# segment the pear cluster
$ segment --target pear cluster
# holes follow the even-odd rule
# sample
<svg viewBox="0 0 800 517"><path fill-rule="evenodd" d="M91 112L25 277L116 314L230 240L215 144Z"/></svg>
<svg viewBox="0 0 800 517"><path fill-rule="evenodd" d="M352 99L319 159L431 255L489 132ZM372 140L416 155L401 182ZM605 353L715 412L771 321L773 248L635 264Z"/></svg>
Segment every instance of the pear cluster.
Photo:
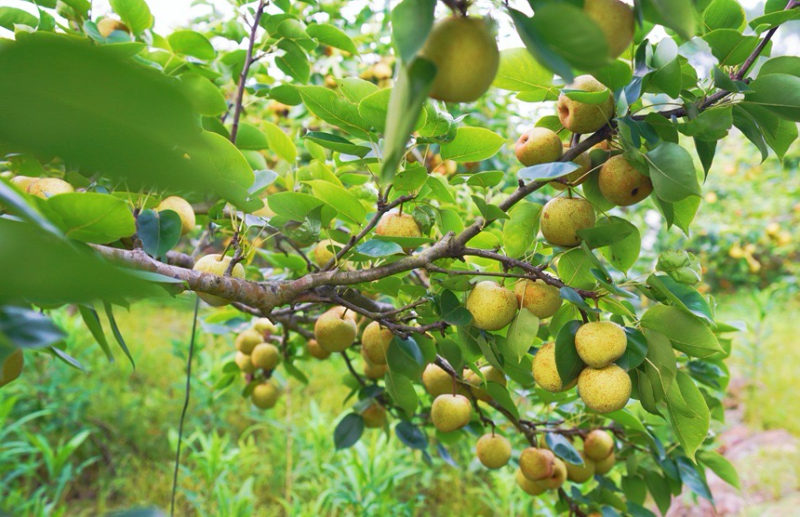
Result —
<svg viewBox="0 0 800 517"><path fill-rule="evenodd" d="M278 347L268 342L279 330L266 318L256 318L253 322L251 327L239 333L235 339L235 363L248 380L258 377L264 380L256 385L251 394L251 401L258 409L269 409L275 406L281 394L281 388L271 379L273 370L281 363L282 357Z"/></svg>

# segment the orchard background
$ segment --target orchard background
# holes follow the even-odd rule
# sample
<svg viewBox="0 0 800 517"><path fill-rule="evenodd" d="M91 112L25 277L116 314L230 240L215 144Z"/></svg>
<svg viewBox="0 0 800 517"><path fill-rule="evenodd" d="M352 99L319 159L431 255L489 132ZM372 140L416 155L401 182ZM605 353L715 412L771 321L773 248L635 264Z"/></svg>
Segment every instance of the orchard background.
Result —
<svg viewBox="0 0 800 517"><path fill-rule="evenodd" d="M336 1L208 2L148 6L144 1L47 0L0 5L0 191L0 515L330 515L700 515L713 514L790 515L800 498L794 372L800 360L796 342L799 202L800 60L797 1L741 5L734 0L644 0L629 7L614 0L340 2Z"/></svg>

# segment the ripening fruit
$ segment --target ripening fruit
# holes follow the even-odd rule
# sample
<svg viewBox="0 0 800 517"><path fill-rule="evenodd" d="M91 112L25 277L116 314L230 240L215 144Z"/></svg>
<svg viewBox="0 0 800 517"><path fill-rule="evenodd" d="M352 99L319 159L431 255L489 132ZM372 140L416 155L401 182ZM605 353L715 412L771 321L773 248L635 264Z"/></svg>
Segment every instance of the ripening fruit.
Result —
<svg viewBox="0 0 800 517"><path fill-rule="evenodd" d="M618 0L584 0L584 11L599 27L603 33L608 44L610 57L615 58L621 54L630 46L634 36L634 14L630 6Z"/></svg>
<svg viewBox="0 0 800 517"><path fill-rule="evenodd" d="M563 145L558 135L550 129L542 127L534 127L521 135L518 140L515 146L515 153L516 157L521 164L527 167L539 164L555 162L561 158L563 151Z"/></svg>
<svg viewBox="0 0 800 517"><path fill-rule="evenodd" d="M492 331L502 329L510 323L516 314L518 306L516 297L512 291L492 281L481 281L474 286L466 301L466 308L473 316L473 326L479 329Z"/></svg>
<svg viewBox="0 0 800 517"><path fill-rule="evenodd" d="M520 279L515 286L514 292L517 298L519 306L527 309L536 316L541 319L545 319L554 315L562 305L562 301L559 289L546 283L542 280L538 280L533 281L526 279Z"/></svg>
<svg viewBox="0 0 800 517"><path fill-rule="evenodd" d="M555 356L555 343L550 342L545 344L538 350L533 359L532 364L533 375L536 383L544 390L554 393L567 390L575 385L575 380L565 387L558 373Z"/></svg>
<svg viewBox="0 0 800 517"><path fill-rule="evenodd" d="M610 158L604 163L599 172L598 183L602 195L609 201L618 206L628 206L633 205L647 198L653 190L653 185L650 178L642 174L625 159L623 155L618 155Z"/></svg>
<svg viewBox="0 0 800 517"><path fill-rule="evenodd" d="M4 386L9 383L17 379L20 375L24 365L24 358L22 350L17 349L7 356L0 367L0 387Z"/></svg>
<svg viewBox="0 0 800 517"><path fill-rule="evenodd" d="M557 458L550 450L540 448L528 447L522 451L519 460L520 469L526 478L533 481L537 481L545 479L553 475Z"/></svg>
<svg viewBox="0 0 800 517"><path fill-rule="evenodd" d="M162 200L156 208L158 212L166 210L171 210L177 213L181 222L181 235L185 235L192 231L196 224L196 217L191 204L181 197L175 196L171 196Z"/></svg>
<svg viewBox="0 0 800 517"><path fill-rule="evenodd" d="M341 352L348 348L355 340L357 333L357 326L353 318L347 317L343 311L328 311L320 316L315 322L314 331L315 338L321 347L330 352Z"/></svg>
<svg viewBox="0 0 800 517"><path fill-rule="evenodd" d="M113 31L120 31L128 33L130 32L128 28L125 24L118 20L111 18L103 18L96 23L97 27L100 34L105 38L109 37Z"/></svg>
<svg viewBox="0 0 800 517"><path fill-rule="evenodd" d="M245 354L250 355L258 344L263 343L264 339L263 335L254 329L248 329L238 334L235 340L235 346L237 350Z"/></svg>
<svg viewBox="0 0 800 517"><path fill-rule="evenodd" d="M563 126L573 133L584 134L593 133L609 123L614 115L614 102L612 94L605 86L590 75L583 75L575 78L573 83L567 85L564 89L577 90L588 92L597 92L604 91L608 92L608 99L599 104L591 104L571 99L564 93L560 93L557 104L558 116Z"/></svg>
<svg viewBox="0 0 800 517"><path fill-rule="evenodd" d="M489 433L482 436L478 441L476 447L476 454L480 462L486 467L492 469L497 469L507 464L511 456L511 445L508 439L498 434Z"/></svg>
<svg viewBox="0 0 800 517"><path fill-rule="evenodd" d="M607 473L612 469L614 465L616 460L613 450L610 455L606 458L601 460L595 461L595 473L599 475L603 475Z"/></svg>
<svg viewBox="0 0 800 517"><path fill-rule="evenodd" d="M251 360L250 356L240 351L235 352L235 361L242 373L248 374L254 372L255 368Z"/></svg>
<svg viewBox="0 0 800 517"><path fill-rule="evenodd" d="M275 406L280 396L280 389L273 383L268 381L264 383L257 385L253 391L251 398L254 405L260 409L269 409Z"/></svg>
<svg viewBox="0 0 800 517"><path fill-rule="evenodd" d="M45 199L60 194L74 192L74 188L68 182L55 178L42 178L30 183L27 189L29 194Z"/></svg>
<svg viewBox="0 0 800 517"><path fill-rule="evenodd" d="M595 464L593 460L587 457L584 452L580 452L581 456L584 462L584 465L575 465L564 462L567 469L567 476L570 481L577 483L584 483L593 477L595 470Z"/></svg>
<svg viewBox="0 0 800 517"><path fill-rule="evenodd" d="M592 168L592 163L591 158L588 152L583 152L571 161L581 166L579 168L563 177L574 186L582 185L588 178L589 172ZM563 191L568 186L558 181L551 181L550 183L555 189ZM569 149L569 148L565 143L565 151Z"/></svg>
<svg viewBox="0 0 800 517"><path fill-rule="evenodd" d="M602 430L596 429L588 434L585 439L583 449L587 456L594 461L599 461L605 459L613 453L614 445L614 438L607 432Z"/></svg>
<svg viewBox="0 0 800 517"><path fill-rule="evenodd" d="M332 353L321 347L315 339L310 339L307 343L307 348L310 355L315 358L321 360L328 358Z"/></svg>
<svg viewBox="0 0 800 517"><path fill-rule="evenodd" d="M405 213L400 213L396 211L390 211L383 215L380 219L375 229L375 235L391 237L408 237L417 238L422 237L422 232L419 226L411 214Z"/></svg>
<svg viewBox="0 0 800 517"><path fill-rule="evenodd" d="M261 343L254 348L251 354L251 361L256 368L271 370L275 369L281 361L281 355L278 349L275 345L267 343Z"/></svg>
<svg viewBox="0 0 800 517"><path fill-rule="evenodd" d="M530 495L535 496L543 494L547 489L538 481L533 481L529 479L524 475L520 469L518 469L515 476L517 485L525 492Z"/></svg>
<svg viewBox="0 0 800 517"><path fill-rule="evenodd" d="M267 318L257 318L252 321L252 325L253 329L263 335L272 334L277 333L277 329L273 323Z"/></svg>
<svg viewBox="0 0 800 517"><path fill-rule="evenodd" d="M473 395L478 399L487 402L491 400L490 395L483 389L478 386L483 386L483 382L477 374L470 370L463 379L472 386L470 389ZM507 381L503 373L490 365L479 368L485 379L486 383L494 382L503 386L507 386Z"/></svg>
<svg viewBox="0 0 800 517"><path fill-rule="evenodd" d="M21 190L23 191L27 191L29 186L40 179L37 177L20 176L16 176L11 179L11 183Z"/></svg>
<svg viewBox="0 0 800 517"><path fill-rule="evenodd" d="M334 252L338 247L335 242L329 239L324 239L315 246L312 256L314 262L317 266L322 267L326 265L329 261L335 257L335 253Z"/></svg>
<svg viewBox="0 0 800 517"><path fill-rule="evenodd" d="M422 381L426 390L431 396L436 397L440 395L453 393L453 379L446 371L435 364L431 363L426 366L422 374ZM456 385L456 393L465 394L465 391L461 385Z"/></svg>
<svg viewBox="0 0 800 517"><path fill-rule="evenodd" d="M454 16L439 21L432 29L421 51L421 56L434 62L437 68L437 72L429 94L433 98L447 102L473 102L482 96L488 89L496 75L499 65L499 52L492 28L487 20L481 18Z"/></svg>
<svg viewBox="0 0 800 517"><path fill-rule="evenodd" d="M394 337L393 333L388 328L382 328L378 321L374 321L364 328L361 341L362 345L362 351L365 357L375 364L380 365L386 364L387 361L386 356L388 349Z"/></svg>
<svg viewBox="0 0 800 517"><path fill-rule="evenodd" d="M227 256L223 257L219 254L210 254L199 259L195 264L193 268L194 270L223 277L232 259L232 257ZM227 305L229 301L217 296L204 293L197 293L200 298L210 305L217 307ZM245 270L241 263L237 263L234 267L231 273L231 277L242 279L245 277Z"/></svg>
<svg viewBox="0 0 800 517"><path fill-rule="evenodd" d="M575 336L575 345L578 355L585 364L593 368L602 368L617 360L625 353L627 345L627 338L624 329L619 325L610 321L588 322L579 328Z"/></svg>
<svg viewBox="0 0 800 517"><path fill-rule="evenodd" d="M567 479L567 468L564 462L560 458L555 458L552 475L539 481L547 490L555 490L561 487Z"/></svg>
<svg viewBox="0 0 800 517"><path fill-rule="evenodd" d="M580 238L576 232L583 229L594 227L596 220L594 210L591 204L582 198L557 197L552 199L543 207L541 215L541 230L544 237L550 244L566 247L574 247L580 245Z"/></svg>
<svg viewBox="0 0 800 517"><path fill-rule="evenodd" d="M629 376L624 370L615 364L611 364L601 369L585 368L578 377L578 390L581 398L587 407L599 413L606 413L622 409L630 398L632 386Z"/></svg>
<svg viewBox="0 0 800 517"><path fill-rule="evenodd" d="M468 398L462 395L443 394L437 397L432 404L430 416L435 427L442 432L451 432L459 429L465 426L470 422L472 415L472 407Z"/></svg>
<svg viewBox="0 0 800 517"><path fill-rule="evenodd" d="M364 354L362 348L362 357L364 360L364 366L363 370L364 376L372 380L382 379L388 370L388 365L384 364L375 364L370 361Z"/></svg>
<svg viewBox="0 0 800 517"><path fill-rule="evenodd" d="M385 408L377 402L374 402L360 412L363 419L365 427L370 428L380 428L384 427L387 421L387 416Z"/></svg>
<svg viewBox="0 0 800 517"><path fill-rule="evenodd" d="M334 306L325 312L337 315L339 317L343 317L349 319L357 324L357 313L342 306Z"/></svg>

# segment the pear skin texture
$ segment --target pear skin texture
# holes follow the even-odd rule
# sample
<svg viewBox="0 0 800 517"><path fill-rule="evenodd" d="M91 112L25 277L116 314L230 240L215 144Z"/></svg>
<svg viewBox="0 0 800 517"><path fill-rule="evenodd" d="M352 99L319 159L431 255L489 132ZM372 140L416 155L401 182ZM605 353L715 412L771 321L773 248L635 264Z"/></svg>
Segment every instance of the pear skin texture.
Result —
<svg viewBox="0 0 800 517"><path fill-rule="evenodd" d="M362 358L364 359L364 363L363 372L365 377L372 380L377 380L383 378L388 370L388 365L384 364L376 364L371 362L365 355L362 348Z"/></svg>
<svg viewBox="0 0 800 517"><path fill-rule="evenodd" d="M478 441L476 445L476 454L480 462L486 467L490 469L497 469L506 465L510 459L512 450L509 440L498 434L489 433L482 436Z"/></svg>
<svg viewBox="0 0 800 517"><path fill-rule="evenodd" d="M251 360L250 356L238 350L235 355L235 361L242 373L248 374L254 372L255 368Z"/></svg>
<svg viewBox="0 0 800 517"><path fill-rule="evenodd" d="M343 317L349 319L357 324L357 319L358 315L353 311L349 310L342 306L335 306L326 311L326 313L336 314L335 315L341 318Z"/></svg>
<svg viewBox="0 0 800 517"><path fill-rule="evenodd" d="M111 18L104 18L98 21L96 25L100 34L105 38L109 37L113 31L117 30L129 33L129 29L125 24L118 20Z"/></svg>
<svg viewBox="0 0 800 517"><path fill-rule="evenodd" d="M585 456L584 452L580 452L581 456L584 462L584 465L575 465L564 462L567 469L567 478L571 481L577 483L584 483L593 477L595 470L595 464L593 460Z"/></svg>
<svg viewBox="0 0 800 517"><path fill-rule="evenodd" d="M382 328L378 322L374 321L364 328L361 341L362 345L362 350L366 358L373 363L377 365L384 365L387 361L386 355L389 347L394 337L393 333L388 328Z"/></svg>
<svg viewBox="0 0 800 517"><path fill-rule="evenodd" d="M558 135L553 131L547 128L539 127L534 127L521 135L515 146L515 154L519 162L526 167L546 163L554 162L561 158L563 151L563 145Z"/></svg>
<svg viewBox="0 0 800 517"><path fill-rule="evenodd" d="M608 432L596 429L590 432L585 439L583 450L587 457L595 461L600 461L605 459L614 452L614 440Z"/></svg>
<svg viewBox="0 0 800 517"><path fill-rule="evenodd" d="M74 192L74 188L68 182L55 178L41 178L29 184L27 190L29 194L45 199L60 194Z"/></svg>
<svg viewBox="0 0 800 517"><path fill-rule="evenodd" d="M540 226L544 238L551 244L564 247L574 247L580 245L580 237L576 234L578 230L594 227L596 220L594 210L591 204L585 200L580 198L557 197L550 200L542 209Z"/></svg>
<svg viewBox="0 0 800 517"><path fill-rule="evenodd" d="M257 318L252 321L252 325L253 329L263 335L272 334L277 333L277 329L273 323L267 318Z"/></svg>
<svg viewBox="0 0 800 517"><path fill-rule="evenodd" d="M577 353L585 364L593 368L602 368L617 360L625 353L627 346L627 337L622 327L611 321L588 322L579 328L575 336L575 345Z"/></svg>
<svg viewBox="0 0 800 517"><path fill-rule="evenodd" d="M473 326L482 330L492 331L502 329L510 323L516 314L518 307L517 299L513 292L492 281L483 281L476 284L466 300L466 308L473 316Z"/></svg>
<svg viewBox="0 0 800 517"><path fill-rule="evenodd" d="M431 396L436 397L446 394L452 394L453 390L453 379L447 372L435 364L431 363L426 366L422 374L422 381L426 390ZM463 395L467 394L465 387L460 384L456 384L456 393Z"/></svg>
<svg viewBox="0 0 800 517"><path fill-rule="evenodd" d="M264 342L263 335L254 329L248 329L238 334L235 340L235 346L237 350L247 355L251 354L256 346Z"/></svg>
<svg viewBox="0 0 800 517"><path fill-rule="evenodd" d="M279 350L275 345L267 343L261 343L254 348L251 354L251 360L254 366L257 368L268 370L274 370L281 361L281 356Z"/></svg>
<svg viewBox="0 0 800 517"><path fill-rule="evenodd" d="M616 461L615 454L612 450L612 452L607 458L595 462L595 474L604 475L608 473L613 467Z"/></svg>
<svg viewBox="0 0 800 517"><path fill-rule="evenodd" d="M634 14L630 6L618 0L584 0L584 11L600 28L604 35L608 45L610 57L615 58L624 52L630 46L634 36Z"/></svg>
<svg viewBox="0 0 800 517"><path fill-rule="evenodd" d="M270 409L274 407L280 396L280 389L270 381L256 386L251 396L253 404L260 409Z"/></svg>
<svg viewBox="0 0 800 517"><path fill-rule="evenodd" d="M320 346L330 352L341 352L351 346L355 340L357 333L357 327L355 322L350 318L346 316L343 318L335 313L330 311L323 314L316 320L314 328L314 336Z"/></svg>
<svg viewBox="0 0 800 517"><path fill-rule="evenodd" d="M600 104L589 104L571 99L564 94L560 94L557 104L557 110L560 121L565 128L574 133L581 134L592 134L610 122L614 115L614 103L612 94L607 87L589 75L583 75L575 78L576 79L564 89L577 90L588 92L608 91L608 99Z"/></svg>
<svg viewBox="0 0 800 517"><path fill-rule="evenodd" d="M332 353L321 347L315 339L310 339L307 343L307 348L310 355L316 359L321 360L327 359Z"/></svg>
<svg viewBox="0 0 800 517"><path fill-rule="evenodd" d="M395 211L390 211L383 215L380 219L375 229L375 235L391 237L422 237L422 232L412 215L405 213L401 214Z"/></svg>
<svg viewBox="0 0 800 517"><path fill-rule="evenodd" d="M538 481L533 481L529 479L524 475L520 469L517 469L515 478L517 485L526 493L533 496L537 496L542 494L548 490Z"/></svg>
<svg viewBox="0 0 800 517"><path fill-rule="evenodd" d="M30 185L39 180L39 177L18 176L13 177L10 182L22 191L27 192Z"/></svg>
<svg viewBox="0 0 800 517"><path fill-rule="evenodd" d="M578 377L578 390L581 398L587 407L599 413L607 413L622 409L630 398L632 386L629 376L624 370L615 364L611 364L601 369L585 368Z"/></svg>
<svg viewBox="0 0 800 517"><path fill-rule="evenodd" d="M601 193L607 200L618 206L631 206L647 198L653 190L653 185L650 178L642 174L635 168L621 155L617 155L608 159L601 168L598 178L598 182Z"/></svg>
<svg viewBox="0 0 800 517"><path fill-rule="evenodd" d="M384 407L377 403L373 403L361 411L361 415L364 421L365 427L370 428L381 428L385 426L387 422L387 415Z"/></svg>
<svg viewBox="0 0 800 517"><path fill-rule="evenodd" d="M536 383L544 390L554 393L566 390L572 387L572 383L565 387L558 373L555 356L555 343L550 342L544 344L537 352L534 357L532 363L533 376Z"/></svg>
<svg viewBox="0 0 800 517"><path fill-rule="evenodd" d="M437 397L432 404L430 416L436 429L442 432L451 432L462 428L470 422L472 415L472 406L468 398L462 395L443 394Z"/></svg>
<svg viewBox="0 0 800 517"><path fill-rule="evenodd" d="M18 349L7 356L0 367L0 387L4 386L9 383L17 379L21 374L24 364L24 358L22 350Z"/></svg>
<svg viewBox="0 0 800 517"><path fill-rule="evenodd" d="M551 451L544 449L529 447L522 451L519 460L520 470L526 478L532 481L539 481L550 477L554 474L555 464L557 459Z"/></svg>
<svg viewBox="0 0 800 517"><path fill-rule="evenodd" d="M175 196L171 196L162 200L156 208L156 211L171 210L177 213L181 221L181 235L186 235L194 229L196 224L196 217L191 204L181 197Z"/></svg>
<svg viewBox="0 0 800 517"><path fill-rule="evenodd" d="M432 98L448 102L473 102L482 96L489 88L497 73L500 57L496 40L490 26L484 18L453 16L442 20L433 27L420 53L421 56L434 62L437 68L437 72L429 94Z"/></svg>
<svg viewBox="0 0 800 517"><path fill-rule="evenodd" d="M485 402L489 402L493 399L485 390L480 387L484 384L482 379L476 374L470 370L464 375L464 380L472 386L470 390L476 398ZM479 369L487 382L494 382L505 387L507 385L507 381L503 373L492 366L485 366Z"/></svg>
<svg viewBox="0 0 800 517"><path fill-rule="evenodd" d="M592 168L592 163L591 158L588 152L583 152L571 161L581 166L579 168L563 177L563 178L574 186L578 186L585 182L589 176L589 172ZM553 181L549 184L557 190L562 191L566 189L568 186L558 181ZM565 145L565 150L568 149Z"/></svg>
<svg viewBox="0 0 800 517"><path fill-rule="evenodd" d="M559 289L553 286L547 284L541 280L532 281L527 279L520 279L515 285L514 292L517 298L519 306L527 309L536 316L541 319L545 319L554 315L562 305L562 301Z"/></svg>
<svg viewBox="0 0 800 517"><path fill-rule="evenodd" d="M218 254L211 254L200 258L195 264L193 268L194 270L219 276L224 276L226 270L231 261L231 257L227 256L223 257ZM197 293L200 298L208 304L215 307L219 307L229 304L229 301L217 296L204 293ZM237 263L234 267L231 273L231 277L242 279L245 277L245 270L241 263Z"/></svg>
<svg viewBox="0 0 800 517"><path fill-rule="evenodd" d="M328 263L335 255L332 250L337 249L338 246L330 239L326 239L319 242L315 247L312 254L313 261L317 266L322 267Z"/></svg>
<svg viewBox="0 0 800 517"><path fill-rule="evenodd" d="M552 475L539 481L543 486L549 490L555 490L561 487L567 479L567 468L565 463L560 458L555 458Z"/></svg>

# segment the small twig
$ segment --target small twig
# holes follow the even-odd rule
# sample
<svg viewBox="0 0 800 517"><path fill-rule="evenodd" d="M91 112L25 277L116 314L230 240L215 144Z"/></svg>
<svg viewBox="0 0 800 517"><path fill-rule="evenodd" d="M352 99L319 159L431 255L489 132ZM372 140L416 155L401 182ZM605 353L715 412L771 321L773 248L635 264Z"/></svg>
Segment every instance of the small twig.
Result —
<svg viewBox="0 0 800 517"><path fill-rule="evenodd" d="M243 99L246 82L249 71L253 61L253 51L260 20L265 8L265 0L259 0L259 2L254 17L254 21L251 27L245 61L239 79L234 106L233 121L230 136L231 142L236 143L236 141L243 104Z"/></svg>

